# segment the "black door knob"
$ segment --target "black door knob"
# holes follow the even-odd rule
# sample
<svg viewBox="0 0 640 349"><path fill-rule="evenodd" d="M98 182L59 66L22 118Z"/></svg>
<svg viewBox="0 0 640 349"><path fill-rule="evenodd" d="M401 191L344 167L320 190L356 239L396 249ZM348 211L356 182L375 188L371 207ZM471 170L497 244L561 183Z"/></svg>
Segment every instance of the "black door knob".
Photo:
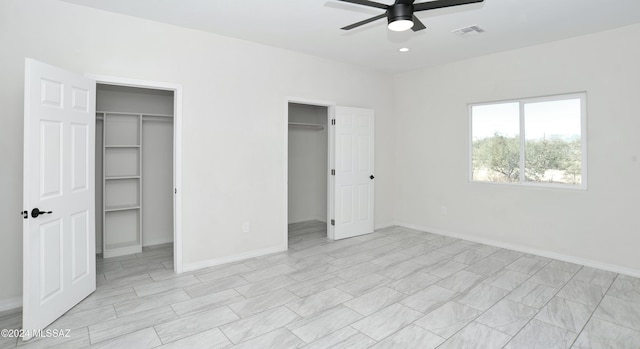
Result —
<svg viewBox="0 0 640 349"><path fill-rule="evenodd" d="M369 179L370 178L372 181L375 177L372 175L370 175Z"/></svg>
<svg viewBox="0 0 640 349"><path fill-rule="evenodd" d="M37 208L35 208L31 211L31 215L33 218L37 218L39 215L46 214L50 214L53 212L51 211L41 211Z"/></svg>

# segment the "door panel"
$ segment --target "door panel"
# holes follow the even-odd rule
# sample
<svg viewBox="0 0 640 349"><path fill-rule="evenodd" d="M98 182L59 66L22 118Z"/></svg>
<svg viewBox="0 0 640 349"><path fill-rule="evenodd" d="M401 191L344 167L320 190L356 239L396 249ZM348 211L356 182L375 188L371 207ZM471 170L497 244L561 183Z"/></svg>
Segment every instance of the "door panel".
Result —
<svg viewBox="0 0 640 349"><path fill-rule="evenodd" d="M373 232L374 226L373 208L374 192L374 183L372 179L374 164L374 114L372 110L346 107L336 107L335 114L335 173L335 217L334 239L341 239Z"/></svg>
<svg viewBox="0 0 640 349"><path fill-rule="evenodd" d="M358 138L359 142L358 147L359 154L358 155L359 162L358 163L358 167L359 171L363 172L372 172L372 169L370 167L371 163L369 158L370 152L369 146L370 144L370 136L359 136Z"/></svg>
<svg viewBox="0 0 640 349"><path fill-rule="evenodd" d="M54 81L44 78L40 78L41 90L41 105L54 108L63 108L63 90L64 84L59 81Z"/></svg>
<svg viewBox="0 0 640 349"><path fill-rule="evenodd" d="M95 251L95 158L95 81L28 58L25 63L25 116L24 139L24 208L29 214L23 225L23 328L25 332L25 341L29 339L34 330L43 329L96 289ZM37 208L44 213L32 218L31 212Z"/></svg>
<svg viewBox="0 0 640 349"><path fill-rule="evenodd" d="M89 234L90 230L89 228L88 211L89 210L77 213L71 216L71 227L72 247L71 254L72 258L71 263L71 271L72 285L79 281L90 272L88 269L91 264L89 260L92 256L88 254L89 250Z"/></svg>
<svg viewBox="0 0 640 349"><path fill-rule="evenodd" d="M370 191L369 184L364 184L358 185L358 195L359 193L358 202L361 203L367 203L358 205L359 210L358 215L358 221L364 221L369 219L369 197Z"/></svg>
<svg viewBox="0 0 640 349"><path fill-rule="evenodd" d="M88 148L89 138L88 125L71 124L71 138L72 150L71 189L73 192L77 192L87 190L88 181L89 155L87 152L89 147Z"/></svg>
<svg viewBox="0 0 640 349"><path fill-rule="evenodd" d="M340 187L341 192L339 197L341 198L341 206L340 204L341 209L339 212L338 217L340 217L339 222L343 224L353 223L353 186L344 185Z"/></svg>
<svg viewBox="0 0 640 349"><path fill-rule="evenodd" d="M41 247L39 250L40 256L39 256L41 271L41 281L40 302L45 303L51 298L62 290L63 279L62 281L63 269L62 257L63 247L62 243L63 241L62 220L58 219L40 226L40 237Z"/></svg>
<svg viewBox="0 0 640 349"><path fill-rule="evenodd" d="M40 172L41 194L40 200L53 198L62 195L62 141L62 123L60 122L45 120L40 120L40 137L41 141L40 152L40 162L41 168Z"/></svg>
<svg viewBox="0 0 640 349"><path fill-rule="evenodd" d="M72 96L71 105L72 109L77 111L84 112L89 112L90 108L90 91L86 89L73 86L71 89Z"/></svg>

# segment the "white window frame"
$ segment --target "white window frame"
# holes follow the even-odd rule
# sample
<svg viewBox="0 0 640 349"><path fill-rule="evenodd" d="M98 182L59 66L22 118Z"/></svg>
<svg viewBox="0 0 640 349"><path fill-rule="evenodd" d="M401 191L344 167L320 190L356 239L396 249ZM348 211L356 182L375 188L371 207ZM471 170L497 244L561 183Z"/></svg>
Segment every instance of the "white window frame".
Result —
<svg viewBox="0 0 640 349"><path fill-rule="evenodd" d="M537 97L468 104L468 152L467 156L468 164L468 173L467 177L468 183L527 187L578 190L587 190L587 157L587 92L572 93ZM525 139L524 108L525 104L543 102L563 100L580 98L581 128L581 184L550 183L527 181L525 179ZM519 103L520 150L520 174L518 182L498 182L473 180L473 117L472 113L473 107L487 105L503 104L504 103Z"/></svg>

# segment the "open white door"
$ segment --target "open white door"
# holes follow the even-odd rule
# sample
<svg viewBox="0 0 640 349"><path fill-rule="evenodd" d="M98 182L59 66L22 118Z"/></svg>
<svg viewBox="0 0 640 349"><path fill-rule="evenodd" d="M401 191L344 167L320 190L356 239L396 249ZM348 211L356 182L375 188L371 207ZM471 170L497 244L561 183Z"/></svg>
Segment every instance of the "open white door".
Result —
<svg viewBox="0 0 640 349"><path fill-rule="evenodd" d="M335 182L334 186L335 216L334 239L341 239L371 233L374 229L374 110L346 107L335 107L335 127L334 131L335 143Z"/></svg>
<svg viewBox="0 0 640 349"><path fill-rule="evenodd" d="M26 340L33 336L33 330L43 329L95 290L96 286L95 247L95 163L95 81L28 58L25 63L24 167L23 180L24 185L23 264L23 327Z"/></svg>

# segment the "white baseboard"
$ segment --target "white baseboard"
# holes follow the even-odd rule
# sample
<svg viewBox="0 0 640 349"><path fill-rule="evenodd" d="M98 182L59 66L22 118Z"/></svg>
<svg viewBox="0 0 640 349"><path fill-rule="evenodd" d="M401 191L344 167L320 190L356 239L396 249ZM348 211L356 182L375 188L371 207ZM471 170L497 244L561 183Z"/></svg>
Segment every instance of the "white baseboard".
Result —
<svg viewBox="0 0 640 349"><path fill-rule="evenodd" d="M323 223L326 223L326 217L322 218L318 217L313 217L315 218L301 219L297 219L287 223L289 224L293 224L305 222L310 221L319 221ZM397 224L394 223L396 222L387 222L380 224L376 223L374 229L377 230L389 227Z"/></svg>
<svg viewBox="0 0 640 349"><path fill-rule="evenodd" d="M288 222L288 224L293 224L305 222L314 221L319 221L325 223L326 223L326 217L309 217L305 218L300 218L294 219Z"/></svg>
<svg viewBox="0 0 640 349"><path fill-rule="evenodd" d="M630 276L640 278L640 270L594 260L578 257L530 247L528 246L500 241L469 234L458 233L442 229L417 225L403 222L395 222L394 225L427 232L461 239L484 244L531 254L581 265L613 272Z"/></svg>
<svg viewBox="0 0 640 349"><path fill-rule="evenodd" d="M20 295L19 297L15 297L2 299L0 301L0 313L6 311L22 308L22 298Z"/></svg>
<svg viewBox="0 0 640 349"><path fill-rule="evenodd" d="M273 247L251 251L235 255L192 263L183 263L183 272L191 271L213 266L215 266L238 261L251 258L258 257L270 254L286 251L288 247L284 246L275 246Z"/></svg>
<svg viewBox="0 0 640 349"><path fill-rule="evenodd" d="M379 230L383 229L397 225L399 225L394 222L385 222L387 223L382 223L380 224L376 223L374 228L375 230Z"/></svg>
<svg viewBox="0 0 640 349"><path fill-rule="evenodd" d="M146 247L160 245L166 244L173 243L173 236L170 237L165 239L151 240L144 241L144 238L142 248Z"/></svg>

